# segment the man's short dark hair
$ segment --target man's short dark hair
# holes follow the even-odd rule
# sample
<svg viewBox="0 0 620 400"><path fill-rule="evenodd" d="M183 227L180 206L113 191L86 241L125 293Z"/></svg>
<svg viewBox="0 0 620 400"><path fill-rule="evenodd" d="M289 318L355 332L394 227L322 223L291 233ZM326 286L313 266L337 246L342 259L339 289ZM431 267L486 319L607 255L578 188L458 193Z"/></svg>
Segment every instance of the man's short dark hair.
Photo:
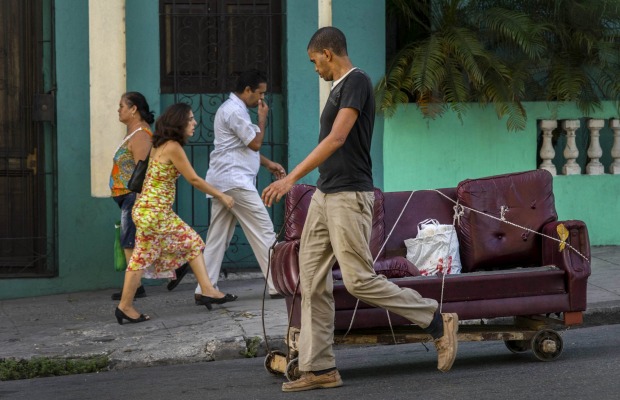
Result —
<svg viewBox="0 0 620 400"><path fill-rule="evenodd" d="M347 46L345 34L337 28L333 27L323 27L316 31L310 40L307 49L308 51L319 52L325 49L331 50L335 54L338 56L347 56Z"/></svg>
<svg viewBox="0 0 620 400"><path fill-rule="evenodd" d="M267 79L264 73L256 69L251 69L243 72L238 77L234 91L236 93L242 93L246 87L250 87L251 90L254 91L258 88L261 83L267 83Z"/></svg>

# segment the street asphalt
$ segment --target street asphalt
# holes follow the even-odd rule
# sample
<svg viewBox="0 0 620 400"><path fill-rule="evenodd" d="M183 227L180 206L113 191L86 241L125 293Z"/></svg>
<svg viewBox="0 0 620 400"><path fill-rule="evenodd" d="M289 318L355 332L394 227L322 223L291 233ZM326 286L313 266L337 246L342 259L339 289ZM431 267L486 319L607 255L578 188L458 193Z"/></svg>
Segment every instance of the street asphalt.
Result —
<svg viewBox="0 0 620 400"><path fill-rule="evenodd" d="M119 325L114 316L115 302L109 298L114 289L7 300L0 301L0 358L30 359L34 357L82 358L91 356L108 355L112 369L221 360L266 355L266 348L286 350L284 342L289 321L284 299L271 299L268 294L263 301L264 281L258 273L232 274L218 283L221 291L238 295L238 300L222 305L214 305L211 312L203 306L196 306L193 298L195 283L193 275L188 274L180 285L171 292L164 286L147 286L147 297L136 300L136 309L151 316L151 320L143 323ZM620 323L620 246L592 247L592 273L588 281L588 306L584 316L584 326Z"/></svg>

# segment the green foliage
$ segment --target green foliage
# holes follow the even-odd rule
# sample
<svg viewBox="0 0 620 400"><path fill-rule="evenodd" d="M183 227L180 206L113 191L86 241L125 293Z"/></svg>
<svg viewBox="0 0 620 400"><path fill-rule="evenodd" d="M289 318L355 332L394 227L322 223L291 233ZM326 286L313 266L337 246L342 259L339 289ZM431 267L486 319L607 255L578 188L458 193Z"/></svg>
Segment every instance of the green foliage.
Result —
<svg viewBox="0 0 620 400"><path fill-rule="evenodd" d="M55 376L98 372L108 370L109 360L107 356L96 356L91 358L77 359L35 358L28 360L17 360L12 358L0 359L0 381Z"/></svg>
<svg viewBox="0 0 620 400"><path fill-rule="evenodd" d="M386 74L376 86L377 107L388 116L392 115L399 103L413 102L418 105L424 116L434 118L451 108L461 119L470 103L493 105L499 118L506 116L509 130L525 129L526 115L522 100L574 101L586 116L600 107L602 100L614 100L620 109L620 1L614 0L477 0L387 0L388 13L407 19L412 29L424 29L425 33L404 44L389 63Z"/></svg>
<svg viewBox="0 0 620 400"><path fill-rule="evenodd" d="M240 353L245 357L248 358L252 358L256 357L260 348L260 345L262 341L261 337L257 336L254 337L246 340L246 349Z"/></svg>

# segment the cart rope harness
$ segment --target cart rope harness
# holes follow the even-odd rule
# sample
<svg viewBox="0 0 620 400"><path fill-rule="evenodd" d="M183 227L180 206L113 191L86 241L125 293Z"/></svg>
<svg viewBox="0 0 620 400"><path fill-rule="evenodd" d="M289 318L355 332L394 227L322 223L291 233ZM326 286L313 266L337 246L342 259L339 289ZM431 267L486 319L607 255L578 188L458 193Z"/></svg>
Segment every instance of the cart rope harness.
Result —
<svg viewBox="0 0 620 400"><path fill-rule="evenodd" d="M500 216L498 217L474 209L460 204L458 200L454 200L437 189L432 189L437 193L454 204L453 208L454 212L453 217L453 226L460 225L460 220L466 210L482 215L518 228L554 241L558 242L560 246L564 245L576 253L587 262L589 262L588 258L563 239L559 239L517 224L506 219L506 214L510 211L508 206L504 205L500 206ZM373 265L377 261L408 205L415 191L412 191L402 209L392 228L388 234L379 251L373 261ZM442 279L440 300L439 303L439 312L442 312L446 274L441 274ZM349 327L343 337L346 337L350 332L354 322L360 299L357 299ZM397 342L390 316L389 311L385 310L393 340L395 345ZM446 255L450 254L451 249L450 247L451 239L447 247ZM450 240L453 236L456 229L451 231Z"/></svg>

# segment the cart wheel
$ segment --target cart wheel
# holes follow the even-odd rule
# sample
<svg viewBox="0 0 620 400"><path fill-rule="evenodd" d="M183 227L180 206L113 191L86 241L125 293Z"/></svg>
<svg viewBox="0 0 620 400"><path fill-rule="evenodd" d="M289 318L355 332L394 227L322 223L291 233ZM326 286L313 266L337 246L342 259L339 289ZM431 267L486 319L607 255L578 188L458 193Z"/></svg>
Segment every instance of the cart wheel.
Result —
<svg viewBox="0 0 620 400"><path fill-rule="evenodd" d="M268 353L265 358L264 362L264 366L267 371L272 374L276 375L280 375L284 373L284 368L280 367L286 365L286 355L283 351L275 350Z"/></svg>
<svg viewBox="0 0 620 400"><path fill-rule="evenodd" d="M542 361L550 361L559 357L563 349L563 341L560 335L556 332L552 330L542 330L537 332L531 340L531 347L536 358Z"/></svg>
<svg viewBox="0 0 620 400"><path fill-rule="evenodd" d="M299 370L298 362L298 358L293 358L288 364L286 368L285 376L289 381L293 381L297 380L301 377L301 373Z"/></svg>
<svg viewBox="0 0 620 400"><path fill-rule="evenodd" d="M531 345L530 341L526 340L506 340L504 342L506 346L511 352L516 353L522 353L528 351L531 347Z"/></svg>

